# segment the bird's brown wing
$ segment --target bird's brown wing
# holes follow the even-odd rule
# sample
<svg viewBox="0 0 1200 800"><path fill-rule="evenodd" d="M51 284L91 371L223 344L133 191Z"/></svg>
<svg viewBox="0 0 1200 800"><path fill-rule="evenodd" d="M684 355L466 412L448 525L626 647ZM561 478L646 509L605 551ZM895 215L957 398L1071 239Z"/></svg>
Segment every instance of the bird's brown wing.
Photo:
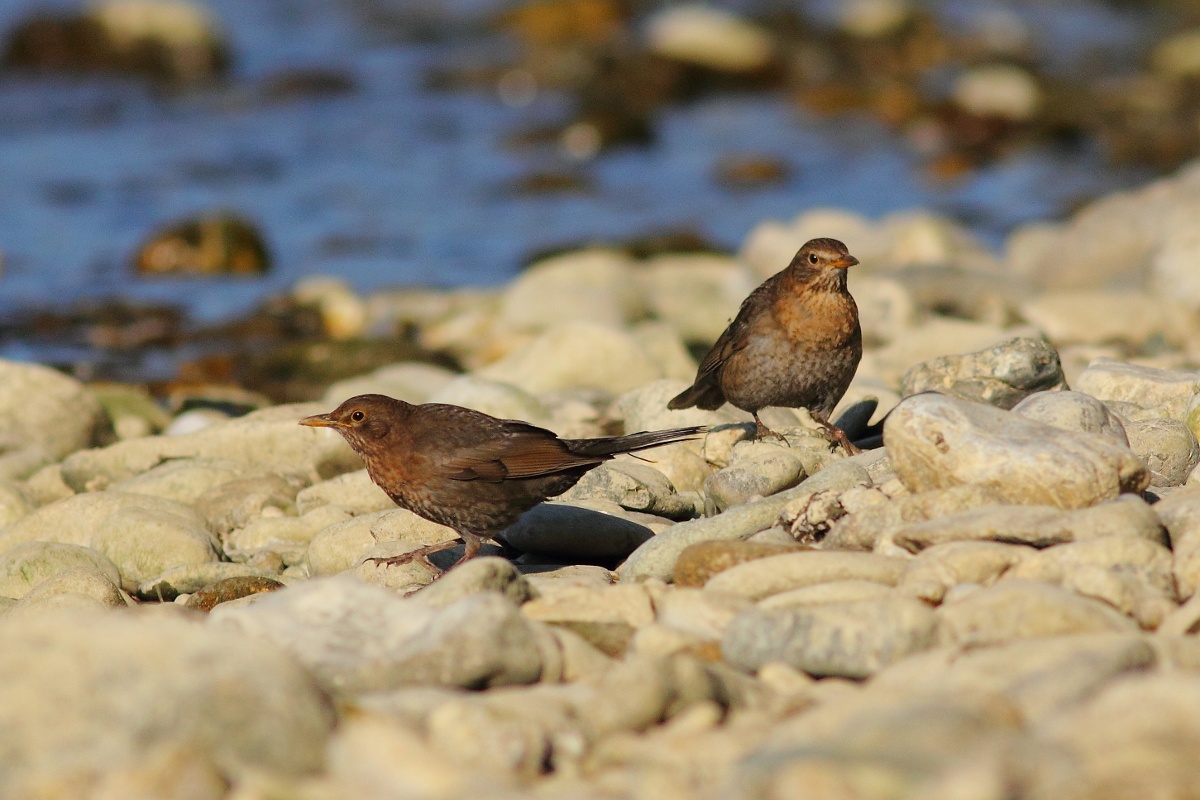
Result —
<svg viewBox="0 0 1200 800"><path fill-rule="evenodd" d="M778 275L757 287L743 302L735 318L725 330L701 362L698 369L696 384L700 384L704 378L718 373L722 365L735 354L747 346L753 317L769 305L774 293Z"/></svg>
<svg viewBox="0 0 1200 800"><path fill-rule="evenodd" d="M496 482L550 475L571 469L600 463L605 457L590 456L573 453L553 432L516 420L504 420L501 434L460 450L444 465L446 477L454 480Z"/></svg>

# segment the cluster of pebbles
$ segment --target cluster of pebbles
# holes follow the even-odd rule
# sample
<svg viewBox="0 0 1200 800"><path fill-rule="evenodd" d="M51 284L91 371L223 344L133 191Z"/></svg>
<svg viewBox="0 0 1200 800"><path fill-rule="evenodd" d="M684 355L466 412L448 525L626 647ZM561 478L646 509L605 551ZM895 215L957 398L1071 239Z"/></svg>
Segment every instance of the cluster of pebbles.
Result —
<svg viewBox="0 0 1200 800"><path fill-rule="evenodd" d="M1109 198L1065 225L1028 228L997 258L947 221L914 214L870 223L843 212L817 212L755 230L740 257L660 256L640 264L607 250L570 253L538 264L499 292L383 293L364 299L334 282L312 282L296 290L347 330L403 319L427 345L454 351L471 372L404 362L331 386L323 402L270 406L233 419L207 408L168 416L134 387L87 385L42 366L0 361L0 794L7 797L304 798L920 798L924 800L1191 797L1200 783L1200 471L1200 370L1190 369L1197 329L1195 286L1170 283L1184 263L1200 182L1189 172L1134 194ZM703 438L613 460L590 473L569 493L526 514L488 554L440 576L425 562L383 568L369 560L456 538L453 532L393 507L339 435L295 423L365 391L469 406L581 436L699 424L712 427ZM849 458L831 447L803 410L769 409L763 419L785 437L751 442L749 416L733 409L668 411L665 402L688 384L696 364L684 342L712 341L749 290L817 229L845 240L863 263L849 278L861 306L869 348L842 409L861 422L883 417L883 446Z"/></svg>

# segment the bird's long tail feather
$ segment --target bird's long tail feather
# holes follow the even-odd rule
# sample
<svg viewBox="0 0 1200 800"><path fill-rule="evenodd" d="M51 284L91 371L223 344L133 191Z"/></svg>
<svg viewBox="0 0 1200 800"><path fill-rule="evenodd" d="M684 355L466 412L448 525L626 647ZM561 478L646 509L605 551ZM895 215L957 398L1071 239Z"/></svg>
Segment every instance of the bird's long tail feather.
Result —
<svg viewBox="0 0 1200 800"><path fill-rule="evenodd" d="M633 433L621 436L589 439L563 440L570 451L579 455L601 457L633 452L666 444L695 438L708 430L707 426L696 426L665 430Z"/></svg>

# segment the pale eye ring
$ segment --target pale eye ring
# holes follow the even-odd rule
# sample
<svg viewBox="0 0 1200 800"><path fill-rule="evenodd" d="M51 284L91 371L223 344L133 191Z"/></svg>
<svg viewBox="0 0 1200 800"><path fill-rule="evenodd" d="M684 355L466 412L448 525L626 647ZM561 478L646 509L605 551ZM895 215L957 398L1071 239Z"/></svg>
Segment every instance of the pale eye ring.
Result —
<svg viewBox="0 0 1200 800"><path fill-rule="evenodd" d="M810 253L808 257L809 262L814 265L818 263L818 256L814 253Z"/></svg>
<svg viewBox="0 0 1200 800"><path fill-rule="evenodd" d="M365 418L365 414L360 410L351 413L350 418L353 422L362 422Z"/></svg>

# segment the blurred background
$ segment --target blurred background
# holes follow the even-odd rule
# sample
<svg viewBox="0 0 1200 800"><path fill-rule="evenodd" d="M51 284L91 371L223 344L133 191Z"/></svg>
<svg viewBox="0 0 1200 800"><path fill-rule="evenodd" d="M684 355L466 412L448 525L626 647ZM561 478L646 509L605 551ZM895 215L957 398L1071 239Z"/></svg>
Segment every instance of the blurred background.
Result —
<svg viewBox="0 0 1200 800"><path fill-rule="evenodd" d="M417 287L498 286L540 256L598 242L644 257L664 252L736 252L758 223L822 207L844 208L872 217L922 207L954 221L994 252L1021 222L1065 217L1091 199L1171 172L1200 153L1200 5L1183 1L743 0L702 5L638 0L125 0L0 0L0 357L52 364L90 380L241 382L310 357L313 343L354 339L333 353L345 375L414 354L401 329L338 331L306 305L304 287L328 287L311 276L337 276L355 293L412 286L412 303L429 300Z"/></svg>

